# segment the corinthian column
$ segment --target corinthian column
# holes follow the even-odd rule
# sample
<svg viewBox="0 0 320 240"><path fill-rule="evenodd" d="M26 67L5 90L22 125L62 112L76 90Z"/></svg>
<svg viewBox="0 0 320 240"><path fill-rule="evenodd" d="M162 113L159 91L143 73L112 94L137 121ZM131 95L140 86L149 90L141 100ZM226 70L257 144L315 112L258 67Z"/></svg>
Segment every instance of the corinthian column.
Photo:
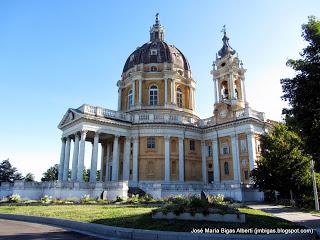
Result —
<svg viewBox="0 0 320 240"><path fill-rule="evenodd" d="M60 160L59 164L58 179L60 181L64 180L63 179L64 163L65 154L65 150L66 140L65 138L61 138L61 143L62 141L61 148Z"/></svg>
<svg viewBox="0 0 320 240"><path fill-rule="evenodd" d="M214 172L214 182L216 183L220 182L220 169L219 162L218 147L218 143L217 138L216 138L212 140L212 151Z"/></svg>
<svg viewBox="0 0 320 240"><path fill-rule="evenodd" d="M206 159L206 148L205 141L201 141L201 146L202 162L202 177L203 183L207 184L207 174Z"/></svg>
<svg viewBox="0 0 320 240"><path fill-rule="evenodd" d="M169 104L168 103L168 79L166 78L164 79L165 85L165 105Z"/></svg>
<svg viewBox="0 0 320 240"><path fill-rule="evenodd" d="M237 134L233 134L231 137L232 141L232 152L233 164L234 180L238 182L240 182L240 169L239 158L239 154L238 141Z"/></svg>
<svg viewBox="0 0 320 240"><path fill-rule="evenodd" d="M99 138L99 134L97 131L94 136L94 138L92 150L91 162L90 177L90 181L91 183L95 183L96 182L97 168L98 150Z"/></svg>
<svg viewBox="0 0 320 240"><path fill-rule="evenodd" d="M133 138L133 169L132 180L135 182L139 181L138 180L138 152L139 142L139 138L138 136Z"/></svg>
<svg viewBox="0 0 320 240"><path fill-rule="evenodd" d="M115 135L114 140L113 148L113 152L112 169L112 181L118 181L119 165L119 151L118 147L119 143L119 136L117 135Z"/></svg>
<svg viewBox="0 0 320 240"><path fill-rule="evenodd" d="M124 154L123 171L123 179L124 181L128 181L129 180L130 170L130 152L131 142L129 137L126 137L125 146Z"/></svg>
<svg viewBox="0 0 320 240"><path fill-rule="evenodd" d="M136 104L135 97L136 93L135 88L135 80L133 80L132 83L132 91L133 105L134 107Z"/></svg>
<svg viewBox="0 0 320 240"><path fill-rule="evenodd" d="M77 179L78 162L79 145L79 136L77 132L75 135L75 138L73 154L72 166L71 177L72 181L76 181Z"/></svg>
<svg viewBox="0 0 320 240"><path fill-rule="evenodd" d="M142 79L139 79L139 106L143 105L142 104Z"/></svg>
<svg viewBox="0 0 320 240"><path fill-rule="evenodd" d="M184 182L184 176L185 178L184 174L185 172L184 161L184 139L183 137L179 137L179 180L180 182Z"/></svg>
<svg viewBox="0 0 320 240"><path fill-rule="evenodd" d="M248 132L247 135L248 152L249 157L250 171L252 171L253 170L255 166L256 152L255 136L253 130L252 132Z"/></svg>
<svg viewBox="0 0 320 240"><path fill-rule="evenodd" d="M79 149L78 166L77 177L77 181L79 182L83 182L83 175L84 165L85 147L85 143L87 132L88 131L84 130L82 131L81 132L81 137Z"/></svg>
<svg viewBox="0 0 320 240"><path fill-rule="evenodd" d="M105 148L103 143L101 143L101 157L100 172L100 182L104 181L103 180L103 175L105 175L104 168L103 170L104 162L104 148Z"/></svg>
<svg viewBox="0 0 320 240"><path fill-rule="evenodd" d="M165 141L165 181L168 182L170 181L170 136L166 136L164 137Z"/></svg>
<svg viewBox="0 0 320 240"><path fill-rule="evenodd" d="M63 176L63 181L68 181L69 164L70 156L70 152L71 138L69 137L67 137L65 151L64 167Z"/></svg>

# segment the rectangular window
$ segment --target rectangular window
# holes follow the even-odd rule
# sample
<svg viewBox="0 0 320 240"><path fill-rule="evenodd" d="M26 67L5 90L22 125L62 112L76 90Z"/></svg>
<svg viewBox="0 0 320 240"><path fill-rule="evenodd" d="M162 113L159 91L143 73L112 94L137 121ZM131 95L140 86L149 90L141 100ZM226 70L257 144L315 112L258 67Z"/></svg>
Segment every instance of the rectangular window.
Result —
<svg viewBox="0 0 320 240"><path fill-rule="evenodd" d="M246 153L247 151L247 143L246 139L241 139L240 142L240 148L242 153Z"/></svg>
<svg viewBox="0 0 320 240"><path fill-rule="evenodd" d="M150 149L155 149L156 145L155 137L148 137L147 140L147 148Z"/></svg>
<svg viewBox="0 0 320 240"><path fill-rule="evenodd" d="M206 146L209 148L207 148L208 152L208 157L211 157L212 155L212 146L208 145L210 146Z"/></svg>
<svg viewBox="0 0 320 240"><path fill-rule="evenodd" d="M157 55L157 49L151 49L150 51L150 55Z"/></svg>
<svg viewBox="0 0 320 240"><path fill-rule="evenodd" d="M195 151L195 140L190 140L190 144L189 149L191 151Z"/></svg>

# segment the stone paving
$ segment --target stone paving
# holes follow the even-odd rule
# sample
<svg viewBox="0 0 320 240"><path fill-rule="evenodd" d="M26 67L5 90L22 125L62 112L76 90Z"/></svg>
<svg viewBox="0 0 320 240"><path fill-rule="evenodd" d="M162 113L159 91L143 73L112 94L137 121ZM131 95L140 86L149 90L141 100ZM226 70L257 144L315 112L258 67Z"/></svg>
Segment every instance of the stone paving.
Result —
<svg viewBox="0 0 320 240"><path fill-rule="evenodd" d="M29 240L33 239L42 240L66 240L64 239L73 240L103 240L99 238L82 234L67 230L62 228L51 226L40 224L20 221L16 221L0 219L0 240L11 240L15 239L20 240Z"/></svg>
<svg viewBox="0 0 320 240"><path fill-rule="evenodd" d="M297 209L286 207L274 205L264 204L248 204L247 206L254 209L261 210L265 212L270 213L275 216L284 219L298 224L306 227L315 229L320 228L320 215L313 214L297 210Z"/></svg>

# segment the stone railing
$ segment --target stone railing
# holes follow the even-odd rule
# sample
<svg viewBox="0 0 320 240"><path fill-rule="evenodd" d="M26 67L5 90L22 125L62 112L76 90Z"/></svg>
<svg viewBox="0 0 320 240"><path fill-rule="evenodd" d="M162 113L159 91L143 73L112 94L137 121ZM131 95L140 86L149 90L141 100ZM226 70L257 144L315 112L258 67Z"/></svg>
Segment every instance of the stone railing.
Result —
<svg viewBox="0 0 320 240"><path fill-rule="evenodd" d="M212 126L216 125L216 121L214 117L210 117L205 119L200 119L196 117L190 117L183 114L185 113L169 113L157 111L152 113L144 112L127 113L119 111L116 111L89 105L85 104L78 108L79 111L83 113L100 117L105 117L113 119L125 121L130 122L135 124L144 123L164 123L183 124L190 125L203 128ZM242 119L251 117L262 121L266 121L265 116L263 112L258 112L248 107L234 112L234 120Z"/></svg>
<svg viewBox="0 0 320 240"><path fill-rule="evenodd" d="M238 119L247 118L249 117L257 119L262 121L266 121L265 114L263 112L259 112L248 107L247 108L241 109L237 111L235 111L235 118Z"/></svg>
<svg viewBox="0 0 320 240"><path fill-rule="evenodd" d="M201 127L208 127L212 126L216 124L215 118L214 117L210 117L208 118L199 120L198 125Z"/></svg>
<svg viewBox="0 0 320 240"><path fill-rule="evenodd" d="M84 104L77 109L83 113L97 116L102 117L112 118L114 119L127 121L132 122L132 118L131 114L128 114L120 111L116 111L104 108L93 106L86 104Z"/></svg>

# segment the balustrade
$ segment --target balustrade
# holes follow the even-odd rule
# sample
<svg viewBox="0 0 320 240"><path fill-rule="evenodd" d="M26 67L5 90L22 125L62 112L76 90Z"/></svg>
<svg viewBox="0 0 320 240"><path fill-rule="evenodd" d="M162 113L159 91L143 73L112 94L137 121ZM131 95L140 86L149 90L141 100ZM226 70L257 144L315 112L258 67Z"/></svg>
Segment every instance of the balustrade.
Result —
<svg viewBox="0 0 320 240"><path fill-rule="evenodd" d="M127 113L93 106L85 104L78 108L80 112L87 114L116 119L123 120L134 123L162 122L171 123L178 123L201 127L206 127L215 126L216 122L214 117L210 117L205 119L201 119L194 117L187 117L180 113ZM256 111L248 107L248 108L241 109L234 112L234 119L241 119L251 117L262 121L266 121L264 113Z"/></svg>

